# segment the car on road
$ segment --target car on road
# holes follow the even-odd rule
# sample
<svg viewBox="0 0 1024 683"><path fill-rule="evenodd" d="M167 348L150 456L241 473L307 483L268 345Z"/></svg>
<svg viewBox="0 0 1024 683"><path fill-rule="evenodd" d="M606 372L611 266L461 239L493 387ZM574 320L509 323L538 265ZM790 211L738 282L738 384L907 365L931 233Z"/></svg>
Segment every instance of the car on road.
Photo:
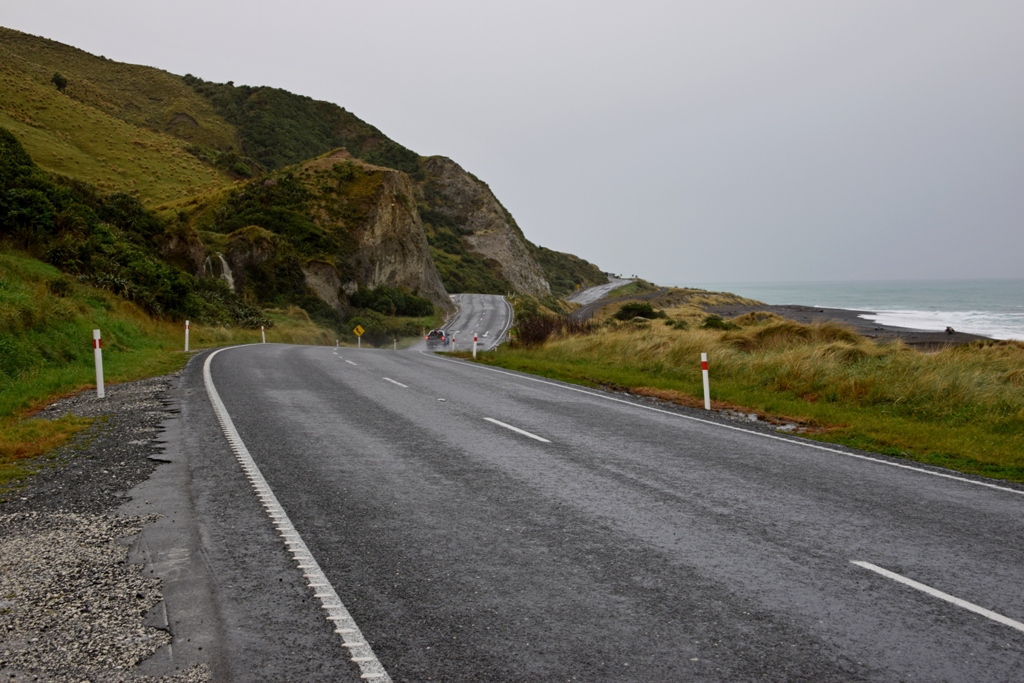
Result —
<svg viewBox="0 0 1024 683"><path fill-rule="evenodd" d="M436 348L440 346L447 347L450 343L450 335L445 330L437 329L433 329L426 336L427 348Z"/></svg>

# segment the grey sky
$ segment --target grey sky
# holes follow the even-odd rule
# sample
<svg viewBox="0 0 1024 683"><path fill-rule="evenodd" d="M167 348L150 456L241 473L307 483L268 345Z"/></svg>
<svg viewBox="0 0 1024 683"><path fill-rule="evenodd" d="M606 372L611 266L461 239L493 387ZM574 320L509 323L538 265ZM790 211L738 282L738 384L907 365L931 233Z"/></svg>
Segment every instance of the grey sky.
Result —
<svg viewBox="0 0 1024 683"><path fill-rule="evenodd" d="M533 242L575 253L613 271L638 274L660 282L1024 277L1024 1L698 2L486 2L479 0L422 2L295 0L289 2L8 0L0 11L0 24L55 39L115 59L238 84L271 85L341 104L420 154L444 154L488 182Z"/></svg>

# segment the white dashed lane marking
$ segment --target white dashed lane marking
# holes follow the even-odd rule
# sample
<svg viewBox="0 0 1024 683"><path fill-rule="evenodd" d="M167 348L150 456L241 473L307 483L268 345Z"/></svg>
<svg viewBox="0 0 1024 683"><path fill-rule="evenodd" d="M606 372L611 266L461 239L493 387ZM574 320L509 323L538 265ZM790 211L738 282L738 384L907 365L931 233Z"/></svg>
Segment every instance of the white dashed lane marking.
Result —
<svg viewBox="0 0 1024 683"><path fill-rule="evenodd" d="M853 564L877 573L890 579L908 586L932 596L943 600L1002 624L1024 632L1024 624L985 608L948 594L868 562L850 560Z"/></svg>
<svg viewBox="0 0 1024 683"><path fill-rule="evenodd" d="M408 386L390 378L386 377L382 378L386 381L396 385L403 388L408 388Z"/></svg>
<svg viewBox="0 0 1024 683"><path fill-rule="evenodd" d="M497 425L536 440L545 443L551 443L549 440L516 427L489 417L483 419Z"/></svg>
<svg viewBox="0 0 1024 683"><path fill-rule="evenodd" d="M597 393L578 387L567 384L562 384L532 376L479 365L458 359L432 355L431 358L441 362L460 364L482 372L491 372L517 379L555 387L562 390L579 393L602 400L626 405L634 408L666 415L674 418L706 424L714 427L748 434L755 437L785 442L803 448L823 451L890 467L917 472L922 474L995 490L1020 496L1024 494L1024 490L1011 488L987 482L891 461L853 452L843 451L820 444L751 430L745 428L704 419Z"/></svg>

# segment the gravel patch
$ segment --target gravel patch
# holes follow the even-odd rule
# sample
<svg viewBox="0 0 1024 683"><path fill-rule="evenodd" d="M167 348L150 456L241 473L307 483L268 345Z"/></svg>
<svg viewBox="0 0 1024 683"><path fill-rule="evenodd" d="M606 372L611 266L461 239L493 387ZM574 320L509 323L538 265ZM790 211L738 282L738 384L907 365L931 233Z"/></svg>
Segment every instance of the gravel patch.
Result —
<svg viewBox="0 0 1024 683"><path fill-rule="evenodd" d="M114 510L128 499L127 491L148 478L159 464L161 423L178 411L165 395L178 376L173 375L108 386L106 399L98 399L92 391L59 400L39 413L36 419L51 419L67 414L98 419L57 451L35 462L40 471L21 485L0 494L0 681L135 681L188 682L209 680L208 668L200 665L174 677L141 676L134 667L172 639L168 631L147 624L147 614L162 601L159 579L144 576L142 566L128 563L129 546L134 536L156 516L119 516Z"/></svg>

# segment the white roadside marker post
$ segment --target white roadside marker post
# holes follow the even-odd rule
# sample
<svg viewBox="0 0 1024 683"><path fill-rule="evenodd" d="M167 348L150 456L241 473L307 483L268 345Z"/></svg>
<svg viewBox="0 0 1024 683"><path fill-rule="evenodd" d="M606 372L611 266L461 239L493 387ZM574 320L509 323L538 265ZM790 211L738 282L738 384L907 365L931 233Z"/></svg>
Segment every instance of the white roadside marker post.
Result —
<svg viewBox="0 0 1024 683"><path fill-rule="evenodd" d="M707 355L706 353L701 353L701 364L703 380L704 400L704 404L705 410L711 410L710 388Z"/></svg>
<svg viewBox="0 0 1024 683"><path fill-rule="evenodd" d="M266 342L265 331L265 327L261 325L261 333L262 343L265 344Z"/></svg>
<svg viewBox="0 0 1024 683"><path fill-rule="evenodd" d="M393 350L397 351L397 339L394 339L394 348Z"/></svg>
<svg viewBox="0 0 1024 683"><path fill-rule="evenodd" d="M185 340L184 349L187 353L189 350L189 333L190 321L186 319L185 324Z"/></svg>
<svg viewBox="0 0 1024 683"><path fill-rule="evenodd" d="M357 336L357 348L360 349L361 349L361 336Z"/></svg>
<svg viewBox="0 0 1024 683"><path fill-rule="evenodd" d="M336 349L339 348L340 348L340 340L336 339Z"/></svg>
<svg viewBox="0 0 1024 683"><path fill-rule="evenodd" d="M472 356L475 360L477 356L477 346L478 338L476 334L474 334L473 343Z"/></svg>
<svg viewBox="0 0 1024 683"><path fill-rule="evenodd" d="M102 361L102 351L101 332L98 328L93 331L93 337L94 355L96 376L97 394L97 398L105 398L105 392Z"/></svg>

